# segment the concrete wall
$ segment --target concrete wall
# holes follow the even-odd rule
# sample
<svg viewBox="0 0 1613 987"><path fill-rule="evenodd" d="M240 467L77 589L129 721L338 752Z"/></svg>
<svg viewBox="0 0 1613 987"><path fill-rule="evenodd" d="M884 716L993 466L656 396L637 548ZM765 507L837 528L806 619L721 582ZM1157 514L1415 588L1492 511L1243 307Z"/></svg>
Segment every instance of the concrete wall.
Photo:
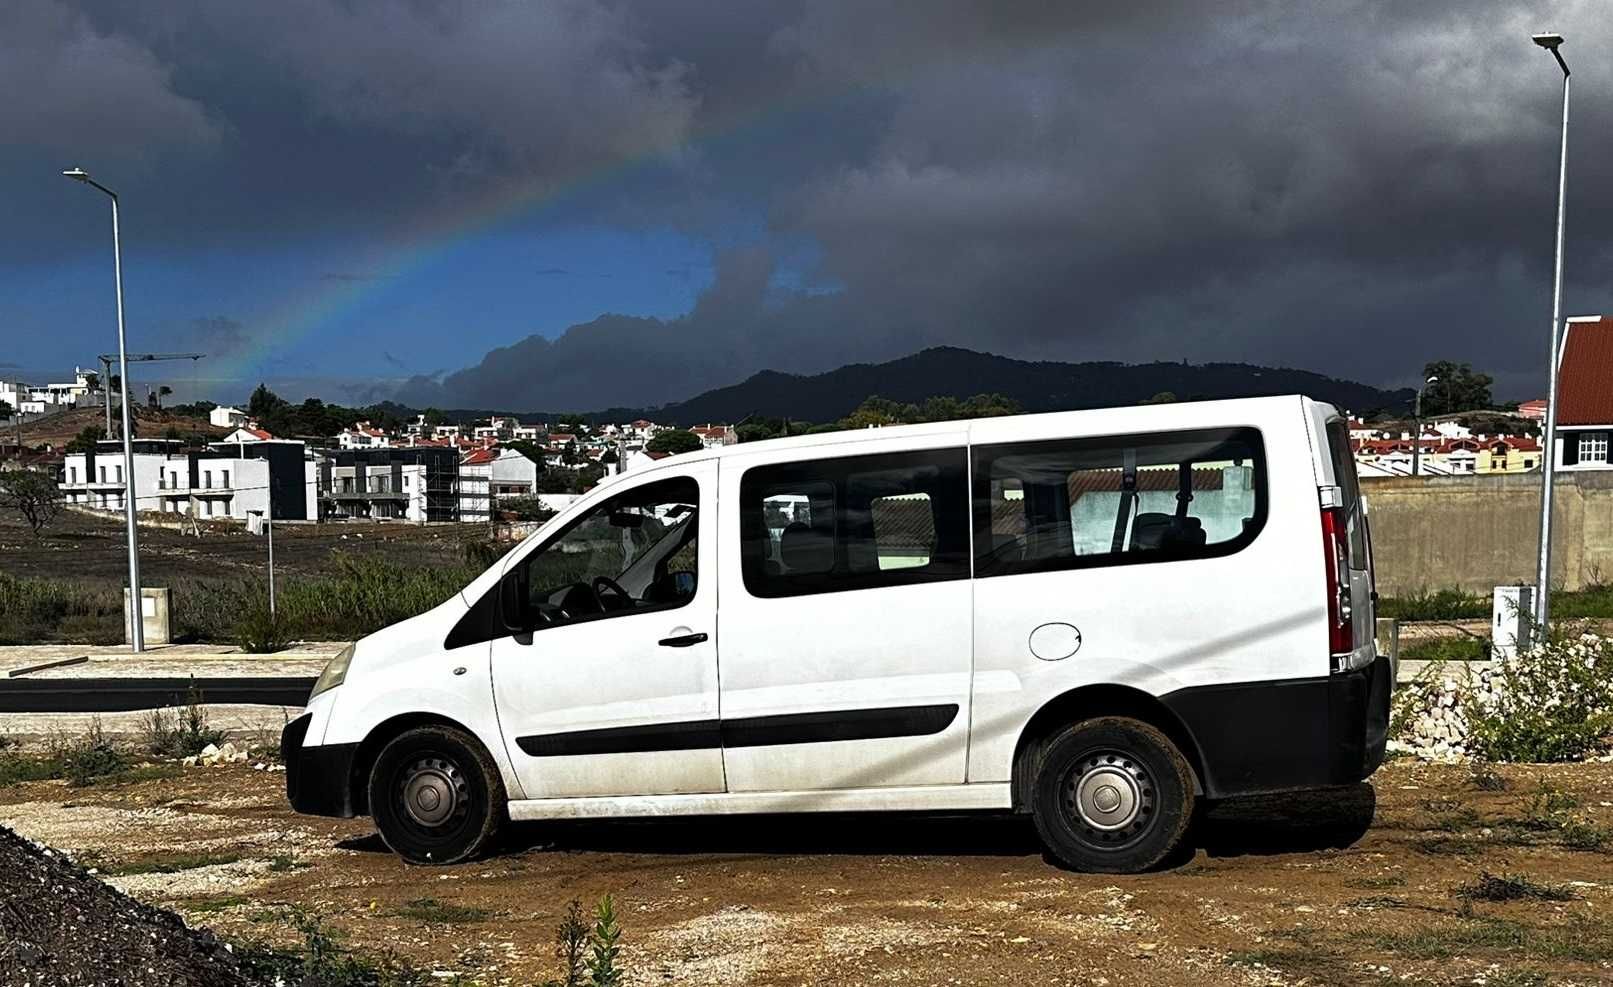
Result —
<svg viewBox="0 0 1613 987"><path fill-rule="evenodd" d="M1385 596L1453 586L1487 594L1494 585L1535 582L1542 475L1532 474L1460 477L1402 477L1363 480L1361 484L1370 512L1379 592ZM1559 473L1556 486L1553 537L1553 586L1574 591L1592 583L1613 581L1613 472Z"/></svg>

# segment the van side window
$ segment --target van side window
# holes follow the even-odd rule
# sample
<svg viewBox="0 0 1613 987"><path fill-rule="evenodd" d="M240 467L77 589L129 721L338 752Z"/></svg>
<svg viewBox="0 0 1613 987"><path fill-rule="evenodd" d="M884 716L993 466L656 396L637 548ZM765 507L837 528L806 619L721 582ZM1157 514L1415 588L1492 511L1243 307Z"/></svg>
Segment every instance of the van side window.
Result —
<svg viewBox="0 0 1613 987"><path fill-rule="evenodd" d="M974 507L976 576L988 576L1082 567L1210 557L1231 554L1251 542L1266 519L1266 482L1262 442L1256 429L1240 428L977 446L974 451Z"/></svg>
<svg viewBox="0 0 1613 987"><path fill-rule="evenodd" d="M742 575L749 593L759 597L777 597L874 588L969 577L967 458L962 448L813 460L751 468L741 477Z"/></svg>

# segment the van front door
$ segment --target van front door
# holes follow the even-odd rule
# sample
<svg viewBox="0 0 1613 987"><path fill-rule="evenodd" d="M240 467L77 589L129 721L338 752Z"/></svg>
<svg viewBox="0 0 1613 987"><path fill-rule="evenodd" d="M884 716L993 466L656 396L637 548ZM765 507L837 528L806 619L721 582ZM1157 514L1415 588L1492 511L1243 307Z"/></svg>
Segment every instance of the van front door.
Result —
<svg viewBox="0 0 1613 987"><path fill-rule="evenodd" d="M528 798L710 793L724 790L718 720L715 505L717 469L714 460L655 470L586 511L551 538L507 565L500 600L506 622L524 630L494 642L492 651L493 690L505 746Z"/></svg>

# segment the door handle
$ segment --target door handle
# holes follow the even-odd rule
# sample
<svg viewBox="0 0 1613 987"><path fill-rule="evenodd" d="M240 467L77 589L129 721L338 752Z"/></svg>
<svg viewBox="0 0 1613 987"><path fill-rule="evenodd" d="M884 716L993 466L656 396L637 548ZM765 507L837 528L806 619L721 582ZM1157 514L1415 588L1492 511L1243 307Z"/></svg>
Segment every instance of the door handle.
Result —
<svg viewBox="0 0 1613 987"><path fill-rule="evenodd" d="M685 634L664 638L658 641L659 645L665 647L684 648L708 641L708 634L703 632Z"/></svg>

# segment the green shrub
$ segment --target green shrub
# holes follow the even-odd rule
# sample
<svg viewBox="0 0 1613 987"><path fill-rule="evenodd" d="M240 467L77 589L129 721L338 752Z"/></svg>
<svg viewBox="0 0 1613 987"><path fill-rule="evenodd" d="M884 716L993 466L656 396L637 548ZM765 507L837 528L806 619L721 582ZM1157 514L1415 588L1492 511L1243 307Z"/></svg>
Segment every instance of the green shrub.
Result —
<svg viewBox="0 0 1613 987"><path fill-rule="evenodd" d="M145 717L142 724L146 749L151 753L171 757L186 757L200 754L206 747L223 743L227 735L226 731L210 727L201 696L193 684L189 690L187 704L177 710L153 709Z"/></svg>
<svg viewBox="0 0 1613 987"><path fill-rule="evenodd" d="M1499 694L1487 704L1476 704L1468 712L1472 743L1477 752L1493 761L1557 762L1575 760L1606 748L1613 731L1613 639L1569 630L1556 633L1549 642L1522 651L1498 664L1494 681Z"/></svg>
<svg viewBox="0 0 1613 987"><path fill-rule="evenodd" d="M262 600L250 600L246 602L236 622L234 630L234 642L244 653L272 653L282 650L290 641L288 630L275 611L270 611L266 598Z"/></svg>
<svg viewBox="0 0 1613 987"><path fill-rule="evenodd" d="M53 743L51 756L59 767L59 776L66 778L73 787L82 787L125 773L130 767L130 759L105 736L99 720L94 720L84 735L70 739L59 738Z"/></svg>
<svg viewBox="0 0 1613 987"><path fill-rule="evenodd" d="M1486 639L1467 636L1449 636L1423 639L1402 644L1399 656L1401 660L1417 660L1441 662L1452 661L1477 661L1489 658L1491 643Z"/></svg>

